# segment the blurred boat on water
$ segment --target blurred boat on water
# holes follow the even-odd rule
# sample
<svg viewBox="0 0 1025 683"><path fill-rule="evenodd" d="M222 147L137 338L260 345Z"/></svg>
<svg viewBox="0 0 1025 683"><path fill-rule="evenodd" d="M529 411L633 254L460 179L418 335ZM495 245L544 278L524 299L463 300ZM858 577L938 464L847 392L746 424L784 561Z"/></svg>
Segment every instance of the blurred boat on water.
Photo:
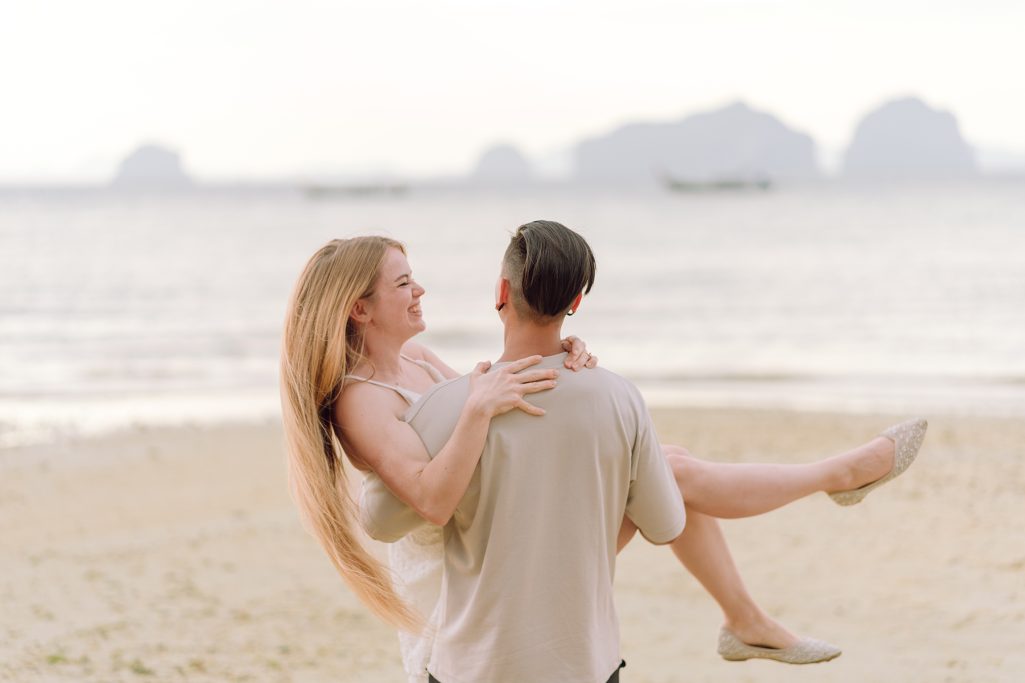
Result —
<svg viewBox="0 0 1025 683"><path fill-rule="evenodd" d="M371 184L338 184L334 185L322 184L315 184L302 186L301 191L308 197L312 199L328 199L336 197L380 196L385 195L397 196L406 194L410 189L408 185L387 183Z"/></svg>
<svg viewBox="0 0 1025 683"><path fill-rule="evenodd" d="M771 180L767 178L746 179L742 178L722 178L713 180L701 181L680 179L669 176L663 176L663 185L671 191L676 192L697 193L731 191L747 191L751 190L766 191L770 190L773 185Z"/></svg>

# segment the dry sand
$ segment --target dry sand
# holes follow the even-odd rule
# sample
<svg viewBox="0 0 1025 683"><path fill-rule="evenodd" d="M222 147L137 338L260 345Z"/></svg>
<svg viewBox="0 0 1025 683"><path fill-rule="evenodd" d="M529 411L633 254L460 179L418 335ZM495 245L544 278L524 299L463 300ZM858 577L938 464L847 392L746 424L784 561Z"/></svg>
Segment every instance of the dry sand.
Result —
<svg viewBox="0 0 1025 683"><path fill-rule="evenodd" d="M146 429L73 443L0 451L0 681L232 681L401 682L396 637L355 602L299 523L287 494L279 425ZM716 606L664 549L635 540L620 557L616 586L623 638L624 683L707 681L1008 682L1025 680L1025 423L1013 420L933 416L923 454L908 474L846 510L820 494L760 518L726 522L724 527L751 590L769 611L795 630L840 644L845 654L831 663L799 668L767 662L726 663L713 651L720 618ZM708 459L806 461L860 442L895 420L887 417L774 412L680 409L657 412L660 436Z"/></svg>

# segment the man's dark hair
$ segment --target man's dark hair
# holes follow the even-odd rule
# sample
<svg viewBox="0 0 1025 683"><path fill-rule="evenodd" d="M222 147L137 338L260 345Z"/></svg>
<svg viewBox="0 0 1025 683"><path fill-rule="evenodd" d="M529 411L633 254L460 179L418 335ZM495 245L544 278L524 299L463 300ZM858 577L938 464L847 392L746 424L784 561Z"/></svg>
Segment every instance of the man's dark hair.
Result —
<svg viewBox="0 0 1025 683"><path fill-rule="evenodd" d="M520 226L512 237L504 257L505 274L511 285L511 298L513 305L521 316L543 322L566 313L578 294L590 292L594 282L596 265L592 251L583 237L561 224L553 221L537 220Z"/></svg>

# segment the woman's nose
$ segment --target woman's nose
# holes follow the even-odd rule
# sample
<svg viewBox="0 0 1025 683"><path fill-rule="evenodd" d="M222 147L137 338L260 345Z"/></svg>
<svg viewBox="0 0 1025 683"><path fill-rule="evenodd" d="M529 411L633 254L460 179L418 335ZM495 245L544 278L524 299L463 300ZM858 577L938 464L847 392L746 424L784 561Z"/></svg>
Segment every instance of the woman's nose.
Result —
<svg viewBox="0 0 1025 683"><path fill-rule="evenodd" d="M418 297L425 295L425 290L423 286L421 286L418 282L414 282L414 295Z"/></svg>

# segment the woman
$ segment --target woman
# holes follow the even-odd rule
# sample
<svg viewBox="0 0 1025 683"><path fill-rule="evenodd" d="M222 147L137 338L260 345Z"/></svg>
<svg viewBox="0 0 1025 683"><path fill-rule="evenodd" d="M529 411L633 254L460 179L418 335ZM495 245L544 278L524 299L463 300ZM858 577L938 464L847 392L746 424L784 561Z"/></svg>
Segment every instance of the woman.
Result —
<svg viewBox="0 0 1025 683"><path fill-rule="evenodd" d="M403 631L403 658L412 680L422 680L431 635L414 636L435 605L441 563L440 527L450 519L476 468L491 418L515 408L536 416L543 412L524 400L525 395L550 388L557 379L551 370L530 370L538 358L528 358L488 373L489 363L478 364L471 376L469 397L450 440L432 460L403 416L408 406L435 383L459 375L427 349L409 340L425 328L419 303L424 291L413 279L402 244L380 236L331 241L313 256L297 282L286 323L282 359L283 410L289 449L289 469L295 497L309 527L348 584L364 603ZM698 460L679 447L664 448L687 505L688 527L671 548L722 607L726 621L720 635L720 652L726 659L769 658L795 663L822 661L838 656L840 650L819 641L797 638L761 610L746 591L715 518L758 515L816 491L828 491L841 505L857 502L871 489L900 474L911 462L924 434L924 421L903 424L847 453L808 465L717 464ZM343 454L359 469L379 479L429 524L390 548L390 559L406 590L404 597L395 592L384 568L360 545L354 525L358 510L348 494L342 462ZM567 365L579 367L583 351L579 344L567 358ZM632 536L632 523L624 519L620 549Z"/></svg>

